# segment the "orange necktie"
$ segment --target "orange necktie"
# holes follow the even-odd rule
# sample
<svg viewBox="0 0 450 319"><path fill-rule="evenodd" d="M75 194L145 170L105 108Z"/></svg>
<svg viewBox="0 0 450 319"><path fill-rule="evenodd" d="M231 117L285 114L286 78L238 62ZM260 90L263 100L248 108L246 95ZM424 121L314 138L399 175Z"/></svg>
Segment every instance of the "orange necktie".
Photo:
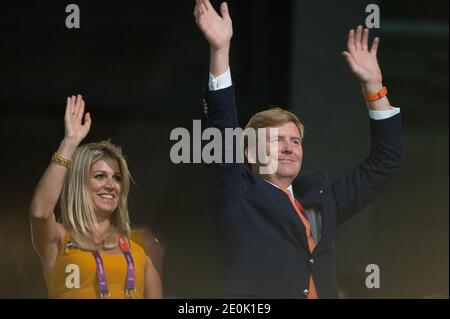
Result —
<svg viewBox="0 0 450 319"><path fill-rule="evenodd" d="M315 242L312 236L311 231L311 227L309 222L305 216L304 218L304 210L300 202L294 199L289 190L284 190L284 191L288 196L305 227L308 244L309 249L310 253L312 253L315 247ZM312 274L310 276L309 290L308 299L318 299L318 297L317 293Z"/></svg>

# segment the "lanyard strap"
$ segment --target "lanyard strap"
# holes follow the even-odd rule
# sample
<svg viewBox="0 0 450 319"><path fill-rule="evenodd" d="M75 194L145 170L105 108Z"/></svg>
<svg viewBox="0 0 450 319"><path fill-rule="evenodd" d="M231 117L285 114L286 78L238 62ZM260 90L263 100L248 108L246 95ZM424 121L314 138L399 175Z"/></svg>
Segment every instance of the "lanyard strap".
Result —
<svg viewBox="0 0 450 319"><path fill-rule="evenodd" d="M134 281L135 274L135 270L134 263L128 244L123 235L119 236L119 246L126 260L127 264L126 286L125 295L128 297L133 297L135 290L135 279ZM97 273L100 290L100 294L101 298L104 298L110 296L107 284L102 257L98 251L93 251L92 253L96 262Z"/></svg>
<svg viewBox="0 0 450 319"><path fill-rule="evenodd" d="M125 238L122 234L120 237L119 235L119 246L121 250L125 257L127 264L127 271L126 290L125 292L127 297L132 297L135 291L135 270L134 263L129 247Z"/></svg>
<svg viewBox="0 0 450 319"><path fill-rule="evenodd" d="M101 299L110 295L109 292L107 285L104 269L103 261L99 252L97 251L93 251L92 253L96 262L96 264L98 280L100 288L100 293Z"/></svg>

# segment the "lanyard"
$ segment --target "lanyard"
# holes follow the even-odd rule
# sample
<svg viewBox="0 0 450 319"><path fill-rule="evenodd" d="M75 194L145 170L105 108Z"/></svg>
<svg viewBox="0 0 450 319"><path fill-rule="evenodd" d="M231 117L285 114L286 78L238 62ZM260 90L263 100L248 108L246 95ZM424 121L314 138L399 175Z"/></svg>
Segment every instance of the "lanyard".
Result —
<svg viewBox="0 0 450 319"><path fill-rule="evenodd" d="M119 236L119 246L126 260L127 264L126 287L125 293L126 297L133 297L135 290L135 280L134 282L135 273L134 262L128 245L124 237L125 236ZM107 284L102 257L98 251L92 251L96 264L98 278L100 289L100 294L101 298L104 298L110 296Z"/></svg>

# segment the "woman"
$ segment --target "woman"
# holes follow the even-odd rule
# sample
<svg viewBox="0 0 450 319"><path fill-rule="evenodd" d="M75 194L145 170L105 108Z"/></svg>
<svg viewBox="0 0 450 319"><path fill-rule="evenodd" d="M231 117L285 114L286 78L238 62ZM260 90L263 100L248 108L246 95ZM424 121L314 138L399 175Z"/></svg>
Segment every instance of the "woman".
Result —
<svg viewBox="0 0 450 319"><path fill-rule="evenodd" d="M82 96L67 97L65 120L65 136L58 149L36 188L30 208L33 245L41 260L50 298L162 298L162 291L160 278L151 261L141 246L133 239L128 216L127 199L130 186L130 176L127 165L120 148L106 141L79 146L90 130L91 120L89 112L84 115L85 104ZM62 223L56 221L54 209L60 198Z"/></svg>

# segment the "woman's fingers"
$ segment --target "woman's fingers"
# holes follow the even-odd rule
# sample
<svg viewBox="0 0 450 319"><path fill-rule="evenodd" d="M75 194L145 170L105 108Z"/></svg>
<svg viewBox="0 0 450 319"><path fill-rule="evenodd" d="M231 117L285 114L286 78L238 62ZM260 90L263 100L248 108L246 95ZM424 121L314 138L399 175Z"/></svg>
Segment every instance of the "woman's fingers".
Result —
<svg viewBox="0 0 450 319"><path fill-rule="evenodd" d="M66 100L66 104L65 117L68 118L69 118L71 112L70 105L70 97L67 97Z"/></svg>
<svg viewBox="0 0 450 319"><path fill-rule="evenodd" d="M90 114L89 112L85 114L84 118L84 122L83 127L84 127L88 130L90 129L92 121L91 118Z"/></svg>
<svg viewBox="0 0 450 319"><path fill-rule="evenodd" d="M72 95L71 100L71 116L74 116L76 113L76 96L74 95Z"/></svg>
<svg viewBox="0 0 450 319"><path fill-rule="evenodd" d="M72 96L69 96L68 99L68 105L69 115L71 115L73 111L73 109Z"/></svg>
<svg viewBox="0 0 450 319"><path fill-rule="evenodd" d="M85 103L81 94L79 94L76 96L74 95L67 97L66 104L66 109L65 116L68 120L72 121L76 121L80 123L83 117L84 112L85 108Z"/></svg>
<svg viewBox="0 0 450 319"><path fill-rule="evenodd" d="M81 121L82 118L84 113L84 105L85 107L84 101L81 95L79 94L77 95L76 108L76 117Z"/></svg>
<svg viewBox="0 0 450 319"><path fill-rule="evenodd" d="M89 131L91 126L91 118L89 113L84 114L85 108L85 102L81 94L77 94L76 96L74 95L67 97L66 111L65 116L65 127L66 135L75 138L79 138L83 139Z"/></svg>

